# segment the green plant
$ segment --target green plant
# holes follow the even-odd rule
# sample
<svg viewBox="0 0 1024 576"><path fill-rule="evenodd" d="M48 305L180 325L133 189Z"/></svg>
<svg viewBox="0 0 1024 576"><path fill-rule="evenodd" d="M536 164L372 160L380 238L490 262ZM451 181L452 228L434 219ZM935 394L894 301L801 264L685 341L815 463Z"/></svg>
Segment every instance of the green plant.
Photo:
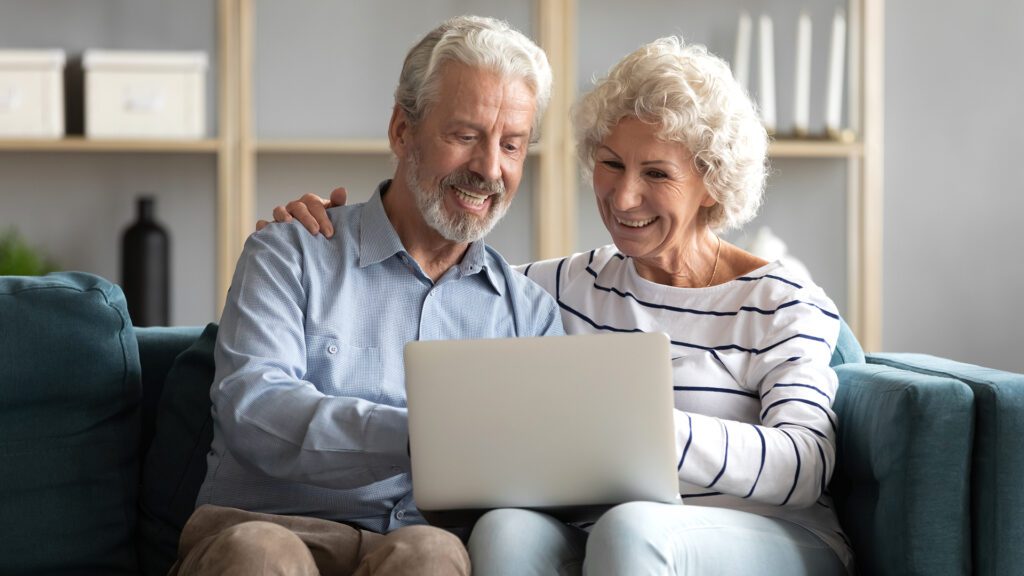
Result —
<svg viewBox="0 0 1024 576"><path fill-rule="evenodd" d="M41 255L26 242L14 227L0 234L0 276L5 275L32 276L44 275L57 269L56 264L51 260Z"/></svg>

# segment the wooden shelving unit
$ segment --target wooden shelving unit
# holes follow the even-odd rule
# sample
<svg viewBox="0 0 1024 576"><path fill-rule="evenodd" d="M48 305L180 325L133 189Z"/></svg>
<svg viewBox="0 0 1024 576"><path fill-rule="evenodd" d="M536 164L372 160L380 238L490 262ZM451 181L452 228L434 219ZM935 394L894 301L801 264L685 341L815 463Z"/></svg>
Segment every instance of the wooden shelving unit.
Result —
<svg viewBox="0 0 1024 576"><path fill-rule="evenodd" d="M121 139L104 139L100 140L72 136L55 140L31 139L0 139L0 150L9 151L70 152L153 153L217 153L223 144L217 139L185 140Z"/></svg>
<svg viewBox="0 0 1024 576"><path fill-rule="evenodd" d="M789 138L785 139L775 139L770 143L769 154L770 158L839 158L860 157L863 153L863 144L859 142L853 142L847 143L828 140L817 140Z"/></svg>
<svg viewBox="0 0 1024 576"><path fill-rule="evenodd" d="M256 152L263 153L306 154L390 154L389 142L385 139L321 139L283 140L266 140L258 141L255 146Z"/></svg>
<svg viewBox="0 0 1024 576"><path fill-rule="evenodd" d="M69 153L82 152L176 154L215 154L217 158L217 310L219 314L240 250L256 218L256 165L261 155L382 155L390 153L386 139L303 139L257 140L253 126L254 0L217 0L218 22L218 137L192 141L129 140L91 140L79 137L50 140L0 139L0 151ZM776 138L770 146L772 158L813 158L847 162L847 235L848 289L847 318L866 350L879 349L881 335L882 161L884 0L847 0L850 26L849 104L851 128L859 137L850 143L819 139ZM576 96L577 0L535 0L536 36L549 57L556 80L543 128L544 140L530 150L536 168L534 190L534 257L543 258L568 254L576 247L578 176L568 112Z"/></svg>
<svg viewBox="0 0 1024 576"><path fill-rule="evenodd" d="M256 142L254 151L260 154L335 154L366 155L387 155L391 153L388 141L384 139L280 139L278 140L261 140ZM543 149L542 143L529 147L528 154L533 155L541 154Z"/></svg>
<svg viewBox="0 0 1024 576"><path fill-rule="evenodd" d="M845 162L847 170L846 201L847 285L846 319L866 350L881 350L882 272L882 190L884 98L884 0L846 0L849 28L848 89L849 128L856 136L852 142L815 138L800 139L780 136L771 143L769 154L772 159L790 158ZM575 58L578 42L575 24L578 20L576 0L537 0L541 46L547 51L556 78L555 89L563 92L554 93L545 126L545 135L553 152L541 159L539 212L536 217L539 257L545 258L571 253L576 229L577 183L570 125L567 120L569 107L575 96L569 92L576 85Z"/></svg>

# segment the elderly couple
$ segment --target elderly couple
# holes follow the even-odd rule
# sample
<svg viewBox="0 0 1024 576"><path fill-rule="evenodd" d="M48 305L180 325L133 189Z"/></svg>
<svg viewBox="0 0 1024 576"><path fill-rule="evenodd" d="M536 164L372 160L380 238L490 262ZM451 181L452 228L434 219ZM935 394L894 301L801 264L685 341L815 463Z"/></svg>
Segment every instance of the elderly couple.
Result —
<svg viewBox="0 0 1024 576"><path fill-rule="evenodd" d="M549 98L552 75L544 53L522 34L493 19L457 16L436 28L409 51L401 73L387 135L398 166L367 203L344 207L344 193L328 201L309 195L275 211L276 218L293 223L265 226L249 238L237 266L221 323L213 389L215 433L197 509L183 531L174 574L470 574L524 574L846 574L853 560L825 491L835 463L836 420L831 408L837 380L828 363L840 329L835 306L820 289L777 262L767 262L721 239L719 233L750 221L759 207L765 181L767 137L751 103L722 60L677 38L661 38L624 57L579 103L574 114L580 159L592 181L600 212L615 244L515 269L481 240L506 211L518 189L528 151ZM491 510L473 526L466 543L451 533L425 524L411 494L402 353L404 344L414 339L527 336L636 330L666 332L672 340L679 487L685 506L637 502L616 506L586 529L526 509Z"/></svg>

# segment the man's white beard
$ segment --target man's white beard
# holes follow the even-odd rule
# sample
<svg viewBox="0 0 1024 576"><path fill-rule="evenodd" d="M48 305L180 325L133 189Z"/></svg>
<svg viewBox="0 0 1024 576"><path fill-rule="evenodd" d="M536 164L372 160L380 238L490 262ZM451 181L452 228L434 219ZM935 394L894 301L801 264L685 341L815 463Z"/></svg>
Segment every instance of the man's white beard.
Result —
<svg viewBox="0 0 1024 576"><path fill-rule="evenodd" d="M502 180L487 182L466 169L461 169L443 178L437 188L426 188L421 185L418 149L413 149L407 157L408 167L406 174L406 183L413 192L422 215L427 224L449 241L459 243L469 243L483 238L505 215L510 204ZM448 213L444 206L444 197L447 190L453 186L492 192L491 204L486 216L480 217L462 212Z"/></svg>

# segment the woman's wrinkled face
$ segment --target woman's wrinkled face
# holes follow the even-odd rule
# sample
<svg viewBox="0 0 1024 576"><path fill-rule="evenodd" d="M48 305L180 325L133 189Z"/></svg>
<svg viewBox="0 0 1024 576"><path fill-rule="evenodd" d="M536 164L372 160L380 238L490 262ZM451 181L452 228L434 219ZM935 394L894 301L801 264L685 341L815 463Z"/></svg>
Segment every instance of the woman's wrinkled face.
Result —
<svg viewBox="0 0 1024 576"><path fill-rule="evenodd" d="M679 258L685 258L687 248L705 224L700 216L700 208L713 206L715 202L706 190L701 175L696 169L691 152L681 143L663 141L656 137L657 127L631 117L621 119L596 149L593 183L599 209L605 225L618 249L626 255L666 269L674 267Z"/></svg>

